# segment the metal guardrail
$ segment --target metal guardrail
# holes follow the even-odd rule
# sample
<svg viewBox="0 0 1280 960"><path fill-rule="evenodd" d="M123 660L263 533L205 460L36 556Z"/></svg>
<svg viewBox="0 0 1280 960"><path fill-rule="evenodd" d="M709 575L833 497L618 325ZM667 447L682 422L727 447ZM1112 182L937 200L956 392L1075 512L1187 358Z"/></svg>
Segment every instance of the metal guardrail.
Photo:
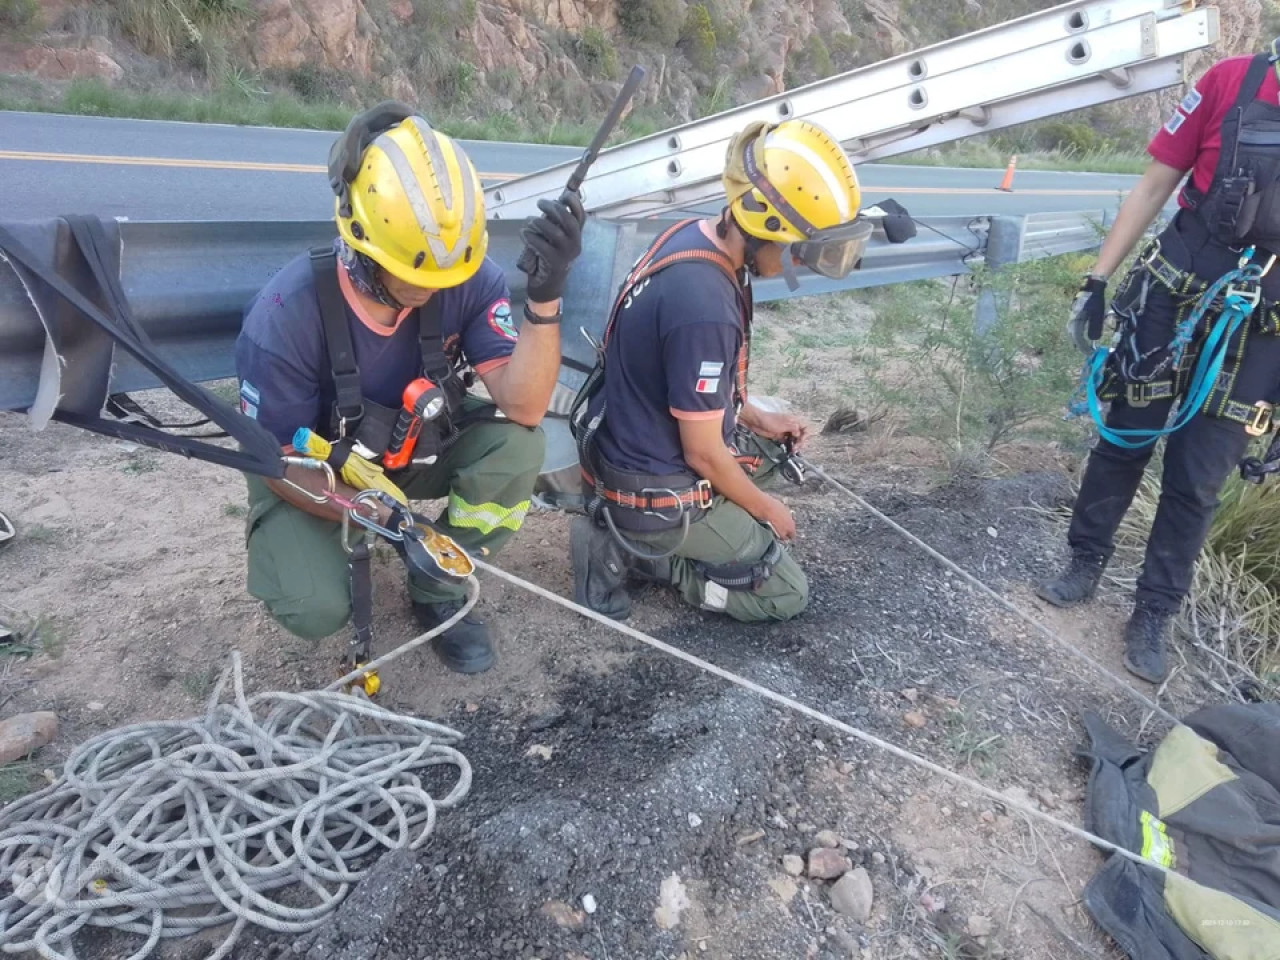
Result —
<svg viewBox="0 0 1280 960"><path fill-rule="evenodd" d="M294 257L334 236L332 222L161 222L127 221L118 224L122 253L122 284L138 321L166 358L188 379L201 382L234 376L233 346L245 307L271 276ZM951 217L919 221L918 236L903 244L889 244L877 230L860 268L841 282L804 273L794 294L780 279L759 281L755 299L763 302L968 273L973 263L989 262L988 243L994 223L1017 235L1017 251L998 260L1009 263L1097 246L1103 214L1099 211L1081 214L1037 215L1026 218ZM600 334L615 290L627 268L667 221L647 220L622 223L593 220L566 290L565 356L590 364L590 349L576 332L580 326ZM0 260L0 409L21 410L31 407L41 381L47 339L40 315L14 269ZM515 303L523 301L525 276L513 268L521 247L518 222L491 222L490 257L508 267L507 278ZM33 249L58 266L68 255L65 223L52 220L7 225ZM112 392L148 389L158 385L152 375L119 349L109 378ZM566 372L564 387L573 390L575 377Z"/></svg>

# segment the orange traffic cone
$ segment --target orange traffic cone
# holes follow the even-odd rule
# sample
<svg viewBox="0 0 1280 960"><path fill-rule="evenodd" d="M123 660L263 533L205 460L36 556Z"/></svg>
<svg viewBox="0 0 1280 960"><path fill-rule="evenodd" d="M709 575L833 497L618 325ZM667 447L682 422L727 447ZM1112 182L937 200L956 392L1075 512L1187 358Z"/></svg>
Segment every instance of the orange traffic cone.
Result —
<svg viewBox="0 0 1280 960"><path fill-rule="evenodd" d="M1012 192L1012 184L1017 164L1017 155L1012 155L1006 169L1001 183L998 189L1007 192Z"/></svg>

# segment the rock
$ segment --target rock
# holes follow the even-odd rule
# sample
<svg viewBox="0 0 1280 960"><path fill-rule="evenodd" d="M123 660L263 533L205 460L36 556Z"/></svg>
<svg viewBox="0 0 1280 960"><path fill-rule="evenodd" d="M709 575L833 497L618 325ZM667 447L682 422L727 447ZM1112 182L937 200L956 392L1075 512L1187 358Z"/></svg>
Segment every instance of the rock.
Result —
<svg viewBox="0 0 1280 960"><path fill-rule="evenodd" d="M884 854L878 851L872 853L872 860L875 865L883 865L886 861Z"/></svg>
<svg viewBox="0 0 1280 960"><path fill-rule="evenodd" d="M690 904L685 886L677 874L673 873L661 882L659 904L653 911L655 923L664 930L671 930L679 924L682 911L688 908Z"/></svg>
<svg viewBox="0 0 1280 960"><path fill-rule="evenodd" d="M967 919L966 930L969 935L978 938L983 938L988 937L992 934L994 927L993 922L990 917L983 915L972 915Z"/></svg>
<svg viewBox="0 0 1280 960"><path fill-rule="evenodd" d="M738 846L745 846L758 841L764 838L766 834L763 830L756 830L738 837L734 843Z"/></svg>
<svg viewBox="0 0 1280 960"><path fill-rule="evenodd" d="M834 879L849 871L852 865L849 859L834 849L820 847L809 850L808 859L808 876L816 879Z"/></svg>
<svg viewBox="0 0 1280 960"><path fill-rule="evenodd" d="M990 526L985 530L989 536L993 538L998 538L998 532L996 528L992 526Z"/></svg>
<svg viewBox="0 0 1280 960"><path fill-rule="evenodd" d="M16 715L0 722L0 765L22 759L51 742L57 734L58 726L57 716L53 712L43 711Z"/></svg>
<svg viewBox="0 0 1280 960"><path fill-rule="evenodd" d="M816 834L815 841L819 846L833 849L838 848L841 844L840 837L836 832L829 830L823 830Z"/></svg>
<svg viewBox="0 0 1280 960"><path fill-rule="evenodd" d="M553 747L540 744L533 744L526 751L526 757L537 758L545 761L549 761L553 754Z"/></svg>
<svg viewBox="0 0 1280 960"><path fill-rule="evenodd" d="M768 884L775 893L781 899L784 904L790 904L798 892L797 884L790 877L774 877L769 880Z"/></svg>
<svg viewBox="0 0 1280 960"><path fill-rule="evenodd" d="M988 824L994 822L995 818L994 812L990 810L985 810L980 813L979 817L981 821Z"/></svg>
<svg viewBox="0 0 1280 960"><path fill-rule="evenodd" d="M945 910L946 906L945 898L941 895L926 890L921 896L919 901L921 906L927 914L933 914Z"/></svg>
<svg viewBox="0 0 1280 960"><path fill-rule="evenodd" d="M1041 788L1036 791L1035 796L1045 810L1053 810L1058 804L1058 799L1055 793L1051 790L1047 788Z"/></svg>
<svg viewBox="0 0 1280 960"><path fill-rule="evenodd" d="M836 764L836 771L842 775L848 775L852 773L854 768L853 765L846 761L841 761Z"/></svg>
<svg viewBox="0 0 1280 960"><path fill-rule="evenodd" d="M392 0L389 4L389 11L400 23L406 23L413 19L414 12L414 8L411 0Z"/></svg>
<svg viewBox="0 0 1280 960"><path fill-rule="evenodd" d="M927 721L923 713L916 711L911 711L903 714L903 722L907 725L914 728L921 728L925 726Z"/></svg>
<svg viewBox="0 0 1280 960"><path fill-rule="evenodd" d="M387 95L402 102L410 104L417 102L418 96L417 90L408 76L403 70L397 69L386 80L384 85Z"/></svg>
<svg viewBox="0 0 1280 960"><path fill-rule="evenodd" d="M26 71L44 79L65 80L80 78L98 78L110 83L118 82L124 75L124 70L112 57L99 50L84 48L58 48L42 45L38 45L28 49L21 59Z"/></svg>
<svg viewBox="0 0 1280 960"><path fill-rule="evenodd" d="M701 826L703 822L700 816L696 813L690 812L687 816L688 823L690 827L695 829Z"/></svg>
<svg viewBox="0 0 1280 960"><path fill-rule="evenodd" d="M870 918L873 902L873 887L867 871L860 866L843 875L830 889L829 896L833 908L839 913L850 918L859 923L864 923Z"/></svg>
<svg viewBox="0 0 1280 960"><path fill-rule="evenodd" d="M860 960L862 953L861 947L856 938L850 934L842 930L837 930L832 934L832 938L839 946L849 960Z"/></svg>
<svg viewBox="0 0 1280 960"><path fill-rule="evenodd" d="M582 902L583 908L588 915L594 914L598 907L596 899L593 895L588 893L582 897Z"/></svg>
<svg viewBox="0 0 1280 960"><path fill-rule="evenodd" d="M907 688L902 691L901 694L907 701L913 704L917 703L919 696L918 690L914 688Z"/></svg>
<svg viewBox="0 0 1280 960"><path fill-rule="evenodd" d="M579 930L585 924L586 916L583 912L575 909L563 901L556 900L545 902L539 910L540 914L554 923L562 929Z"/></svg>
<svg viewBox="0 0 1280 960"><path fill-rule="evenodd" d="M105 704L99 701L91 701L86 704L86 709L91 712L100 712L105 709Z"/></svg>
<svg viewBox="0 0 1280 960"><path fill-rule="evenodd" d="M804 871L804 861L800 856L792 854L782 856L782 865L784 872L790 876L800 876Z"/></svg>

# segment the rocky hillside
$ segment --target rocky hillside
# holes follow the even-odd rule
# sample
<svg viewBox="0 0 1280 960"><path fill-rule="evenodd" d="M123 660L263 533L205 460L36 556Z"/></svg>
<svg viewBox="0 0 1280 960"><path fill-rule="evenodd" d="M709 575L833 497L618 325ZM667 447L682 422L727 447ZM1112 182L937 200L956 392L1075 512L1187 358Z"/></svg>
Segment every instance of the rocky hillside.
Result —
<svg viewBox="0 0 1280 960"><path fill-rule="evenodd" d="M596 116L631 63L643 63L651 73L632 117L632 130L681 121L1045 7L1052 0L106 0L0 0L0 73L38 78L46 86L88 76L121 89L233 93L249 99L284 93L306 100L354 105L387 95L422 105L431 116L487 121L517 129L571 127ZM1214 55L1256 50L1266 22L1276 21L1275 0L1220 0L1224 40ZM1156 116L1157 104L1128 106Z"/></svg>

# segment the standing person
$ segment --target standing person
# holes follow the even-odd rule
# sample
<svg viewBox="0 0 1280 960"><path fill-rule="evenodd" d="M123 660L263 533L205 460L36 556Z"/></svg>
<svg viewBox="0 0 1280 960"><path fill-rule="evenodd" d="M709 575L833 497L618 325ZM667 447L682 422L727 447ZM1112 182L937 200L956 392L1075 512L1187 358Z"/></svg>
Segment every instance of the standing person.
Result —
<svg viewBox="0 0 1280 960"><path fill-rule="evenodd" d="M417 441L414 464L388 474L410 499L448 498L440 528L467 550L496 553L522 525L545 452L540 424L555 384L560 358L560 295L571 264L580 252L584 213L575 196L568 205L541 201L542 214L523 231L527 246L535 255L522 328L517 336L502 268L486 257L488 238L482 189L474 166L459 146L400 103L384 103L354 118L330 155L330 176L336 192L337 241L296 257L273 277L249 307L235 348L242 410L273 432L288 453L296 430L304 426L380 463L407 386L423 377L442 391L444 414L426 423ZM283 482L249 475L248 589L287 630L311 640L339 631L352 614L352 574L341 539L341 508L317 505ZM470 615L434 640L436 653L448 668L467 673L487 670L495 656L487 625ZM423 628L436 627L459 610L463 588L409 578L413 613ZM318 491L321 477L292 466L285 475L291 483ZM475 376L482 382L493 404L467 394Z"/></svg>
<svg viewBox="0 0 1280 960"><path fill-rule="evenodd" d="M746 394L752 306L751 277L792 276L793 258L828 276L843 277L858 263L872 226L859 220L859 186L853 167L837 141L818 125L794 119L776 126L754 123L732 140L723 177L727 205L718 216L683 222L664 233L633 268L613 309L599 366L576 402L573 420L587 486L589 516L576 518L570 530L576 601L619 620L630 613L627 573L673 585L689 604L743 621L787 620L805 608L809 589L803 572L781 542L794 538L797 523L786 505L757 486L785 456L782 445L801 446L808 428L800 417L759 409Z"/></svg>
<svg viewBox="0 0 1280 960"><path fill-rule="evenodd" d="M1113 551L1115 532L1133 499L1154 448L1153 431L1162 431L1175 403L1196 405L1188 421L1170 434L1165 447L1161 495L1125 635L1125 665L1133 674L1156 684L1168 675L1166 648L1170 623L1190 588L1196 560L1208 533L1221 487L1253 437L1270 429L1273 405L1280 397L1280 271L1271 267L1280 245L1280 94L1275 56L1234 57L1215 64L1185 97L1147 148L1153 161L1124 202L1073 307L1072 331L1085 352L1102 335L1107 281L1137 243L1189 170L1171 225L1145 246L1115 292L1112 307L1119 319L1120 341L1108 358L1100 396L1112 401L1102 434L1090 456L1067 536L1073 557L1063 574L1039 586L1039 596L1061 607L1091 598ZM1262 298L1229 339L1220 375L1194 400L1188 400L1201 354L1208 354L1224 310L1225 294L1238 294L1237 303ZM1215 300L1193 331L1187 328L1201 294L1218 280L1244 267L1255 276L1237 279ZM1190 338L1181 352L1175 340Z"/></svg>

